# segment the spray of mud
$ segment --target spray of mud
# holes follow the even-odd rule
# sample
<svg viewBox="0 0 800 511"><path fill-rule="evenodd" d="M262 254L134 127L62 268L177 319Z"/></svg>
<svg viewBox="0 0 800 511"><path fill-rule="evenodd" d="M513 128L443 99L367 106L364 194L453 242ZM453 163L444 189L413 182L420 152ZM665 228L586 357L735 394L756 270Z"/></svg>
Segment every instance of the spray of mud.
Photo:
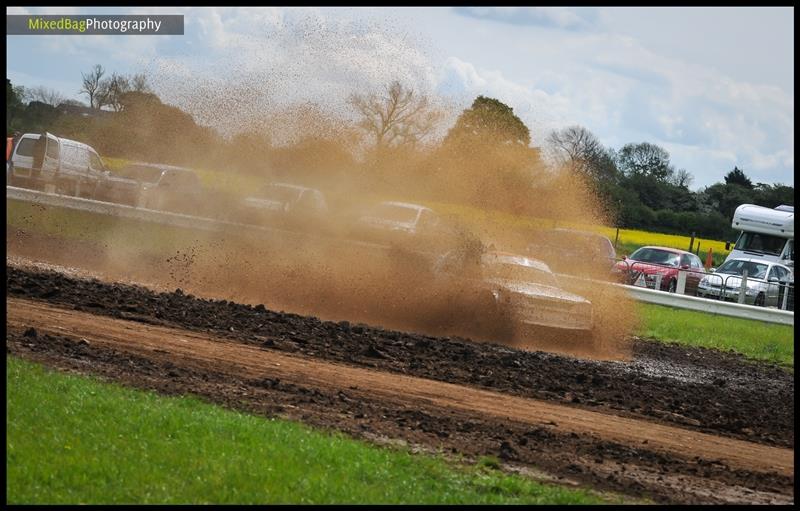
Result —
<svg viewBox="0 0 800 511"><path fill-rule="evenodd" d="M534 140L530 145L508 144L486 136L460 136L451 129L453 120L470 105L443 107L450 101L429 97L429 107L443 109L430 133L441 133L413 143L378 145L346 102L331 110L307 102L270 108L251 76L237 87L199 88L191 92L192 101L203 108L203 119L225 118L229 130L231 121L229 102L217 100L237 89L237 111L249 112L241 127L251 142L236 145L235 161L261 164L248 172L262 182L287 182L314 187L325 193L330 209L323 232L315 222L291 226L302 234L263 236L225 232L192 233L192 240L172 243L165 251L163 241L133 245L122 227L93 248L104 256L94 269L111 278L141 281L202 296L249 303L263 303L270 308L439 335L458 335L489 341L510 343L525 349L546 349L599 358L618 358L627 356L626 336L635 324L634 306L619 288L609 285L609 267L589 252L572 261L566 273L591 280L570 279L560 283L564 289L591 301L595 326L591 335L567 330L518 333L506 316L487 316L487 304L466 288L440 279L431 270L434 259L418 259L405 249L386 250L342 241L359 238L354 223L362 211L378 201L397 200L431 205L452 227L435 252L493 249L530 256L542 234L555 226L571 226L582 231L611 223L604 207L582 177L543 164ZM206 215L230 219L231 208L254 190L241 189L237 198L204 205ZM189 149L176 146L174 159L194 164ZM252 95L263 115L254 121L247 97ZM205 168L233 160L221 151ZM342 45L334 44L327 48L333 63ZM541 258L554 265L561 261L558 253ZM304 77L299 75L289 85L302 89ZM367 97L367 92L353 88L349 92ZM330 101L321 96L318 105Z"/></svg>

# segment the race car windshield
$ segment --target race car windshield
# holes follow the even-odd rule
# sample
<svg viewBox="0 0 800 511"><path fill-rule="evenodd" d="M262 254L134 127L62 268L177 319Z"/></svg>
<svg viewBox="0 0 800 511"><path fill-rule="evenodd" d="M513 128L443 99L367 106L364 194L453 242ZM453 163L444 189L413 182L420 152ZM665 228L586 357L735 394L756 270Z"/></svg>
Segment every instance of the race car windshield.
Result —
<svg viewBox="0 0 800 511"><path fill-rule="evenodd" d="M750 278L762 279L765 277L768 267L767 265L748 261L738 260L730 260L722 265L716 272L734 275L742 275L745 270Z"/></svg>
<svg viewBox="0 0 800 511"><path fill-rule="evenodd" d="M638 261L677 267L679 263L680 258L678 254L662 250L649 248L641 248L633 253L629 258Z"/></svg>

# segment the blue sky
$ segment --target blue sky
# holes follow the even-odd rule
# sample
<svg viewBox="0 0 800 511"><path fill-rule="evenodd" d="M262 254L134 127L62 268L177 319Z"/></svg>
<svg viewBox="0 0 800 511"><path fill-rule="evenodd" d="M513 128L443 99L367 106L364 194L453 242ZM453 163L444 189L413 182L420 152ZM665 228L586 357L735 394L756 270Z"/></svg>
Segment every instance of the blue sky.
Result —
<svg viewBox="0 0 800 511"><path fill-rule="evenodd" d="M540 145L551 130L579 123L592 131L605 146L617 148L628 142L655 142L669 151L676 167L688 169L694 177L693 189L716 183L736 164L755 182L793 184L794 33L793 7L534 8L528 7L356 8L105 8L8 8L6 13L94 14L117 13L185 14L185 36L7 36L7 75L15 85L52 87L70 98L79 99L80 73L97 63L120 73L147 71L157 92L165 101L189 110L197 120L230 132L260 121L259 113L297 101L323 101L329 109L348 114L345 98L354 91L376 90L396 78L463 110L479 93L505 101L531 129L533 145Z"/></svg>

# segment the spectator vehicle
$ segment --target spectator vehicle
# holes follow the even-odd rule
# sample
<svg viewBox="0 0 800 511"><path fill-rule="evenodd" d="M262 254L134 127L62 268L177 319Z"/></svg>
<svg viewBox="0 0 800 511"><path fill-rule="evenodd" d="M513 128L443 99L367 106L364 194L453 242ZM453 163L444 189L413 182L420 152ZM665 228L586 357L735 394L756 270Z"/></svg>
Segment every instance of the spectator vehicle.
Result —
<svg viewBox="0 0 800 511"><path fill-rule="evenodd" d="M140 205L140 197L145 186L151 185L159 180L163 167L153 164L137 162L125 166L115 173L106 172L104 177L99 181L94 194L94 199L104 201L136 206Z"/></svg>
<svg viewBox="0 0 800 511"><path fill-rule="evenodd" d="M638 249L629 256L616 263L611 271L624 283L646 287L655 289L660 275L660 284L659 289L670 292L676 292L679 270L687 270L685 294L694 294L700 281L705 274L705 270L699 257L690 252L672 248L653 246L646 246Z"/></svg>
<svg viewBox="0 0 800 511"><path fill-rule="evenodd" d="M781 306L783 295L788 289L788 285L793 282L793 270L785 265L764 259L744 258L726 260L713 274L705 276L698 285L697 294L702 297L722 299L728 301L738 301L744 273L746 272L745 294L744 303L759 306Z"/></svg>
<svg viewBox="0 0 800 511"><path fill-rule="evenodd" d="M329 210L325 197L319 190L297 185L284 183L270 183L262 188L258 194L244 199L238 218L243 222L300 228L321 228L327 225Z"/></svg>
<svg viewBox="0 0 800 511"><path fill-rule="evenodd" d="M569 274L599 271L608 272L616 262L616 252L610 240L604 236L597 233L560 228L550 230L544 230L539 233L534 241L528 245L527 250L528 254L544 261L556 272Z"/></svg>
<svg viewBox="0 0 800 511"><path fill-rule="evenodd" d="M503 318L512 324L514 331L524 333L529 328L535 329L543 327L560 330L570 330L591 331L593 327L593 310L591 302L585 298L562 289L557 279L546 263L529 257L498 251L488 251L476 258L467 258L455 251L451 251L439 259L433 272L452 281L448 288L459 289L458 296L468 300L476 295L480 298L478 312L491 318Z"/></svg>
<svg viewBox="0 0 800 511"><path fill-rule="evenodd" d="M20 136L12 150L7 168L7 184L9 185L86 198L91 198L99 181L104 178L106 169L100 157L94 149L88 145L72 140L58 137L46 132L41 134L27 133Z"/></svg>
<svg viewBox="0 0 800 511"><path fill-rule="evenodd" d="M196 173L190 169L173 166L162 165L160 174L155 182L143 184L140 196L139 206L149 209L161 210L194 215L204 215L206 210L205 192Z"/></svg>
<svg viewBox="0 0 800 511"><path fill-rule="evenodd" d="M750 204L743 204L736 208L732 222L732 227L740 231L736 243L725 261L738 258L757 258L777 262L793 268L794 256L794 220L793 206L782 205L773 209Z"/></svg>

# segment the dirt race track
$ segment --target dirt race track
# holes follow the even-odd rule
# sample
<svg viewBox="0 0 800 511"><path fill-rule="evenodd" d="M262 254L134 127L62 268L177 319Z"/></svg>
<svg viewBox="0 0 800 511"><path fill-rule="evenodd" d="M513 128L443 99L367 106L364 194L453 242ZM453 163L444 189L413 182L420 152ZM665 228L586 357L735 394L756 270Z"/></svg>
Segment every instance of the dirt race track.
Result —
<svg viewBox="0 0 800 511"><path fill-rule="evenodd" d="M495 455L510 467L563 483L575 483L669 503L793 503L794 434L793 375L778 367L750 362L729 354L636 340L632 361L591 361L453 338L437 338L270 311L266 308L197 298L179 291L159 294L143 287L103 282L25 266L7 265L7 352L63 369L102 376L133 386L174 394L193 393L223 405L264 415L285 417L375 441L405 444L473 456Z"/></svg>

